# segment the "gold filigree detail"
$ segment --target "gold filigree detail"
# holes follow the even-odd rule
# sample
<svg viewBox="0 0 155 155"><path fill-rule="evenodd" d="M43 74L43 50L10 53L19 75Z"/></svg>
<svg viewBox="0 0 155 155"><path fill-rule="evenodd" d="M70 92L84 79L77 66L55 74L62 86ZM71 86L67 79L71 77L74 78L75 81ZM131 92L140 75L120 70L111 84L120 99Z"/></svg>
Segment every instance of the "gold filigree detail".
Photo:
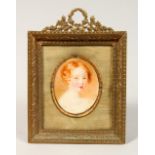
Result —
<svg viewBox="0 0 155 155"><path fill-rule="evenodd" d="M86 11L80 8L75 8L77 9L72 10L68 16L67 18L64 16L62 16L61 20L58 20L55 26L51 25L53 26L45 27L43 30L43 32L61 33L66 33L64 32L70 33L87 32L85 33L90 32L96 33L101 32L112 32L113 30L112 28L104 26L98 21L96 21L94 16L91 16L89 20ZM80 22L82 23L76 23L73 19L73 17L76 12L80 12L84 19Z"/></svg>

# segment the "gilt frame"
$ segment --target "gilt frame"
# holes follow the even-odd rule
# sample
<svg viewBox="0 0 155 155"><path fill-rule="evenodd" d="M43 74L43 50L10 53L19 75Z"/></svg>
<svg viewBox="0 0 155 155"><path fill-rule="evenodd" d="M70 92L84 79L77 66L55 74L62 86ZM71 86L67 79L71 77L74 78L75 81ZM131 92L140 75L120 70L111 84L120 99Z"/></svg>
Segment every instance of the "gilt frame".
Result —
<svg viewBox="0 0 155 155"><path fill-rule="evenodd" d="M83 9L77 8L72 10L67 19L63 16L61 20L59 20L55 26L46 27L41 31L29 31L28 34L28 142L33 143L79 143L110 144L121 144L125 143L125 138L126 98L126 47L127 31L115 31L111 28L104 26L102 26L100 22L96 21L94 17L90 17L90 20L88 20L87 14ZM43 65L42 58L43 46L57 46L69 46L73 45L78 46L83 46L87 45L92 46L96 46L100 45L105 46L111 46L113 49L113 63L114 61L113 70L113 103L114 101L113 111L112 115L114 124L111 129L107 130L50 130L44 129L43 122L44 124L43 113L43 108L42 84L43 80L40 75L43 73L42 66ZM84 17L82 23L76 23L72 18L74 14L79 11Z"/></svg>

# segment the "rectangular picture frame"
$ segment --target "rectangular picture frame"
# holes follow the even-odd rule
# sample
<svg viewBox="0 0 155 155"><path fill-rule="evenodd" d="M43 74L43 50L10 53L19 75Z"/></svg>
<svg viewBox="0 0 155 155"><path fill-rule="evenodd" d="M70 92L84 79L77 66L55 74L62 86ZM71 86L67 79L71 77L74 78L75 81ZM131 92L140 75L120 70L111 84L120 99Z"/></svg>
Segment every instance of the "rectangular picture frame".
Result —
<svg viewBox="0 0 155 155"><path fill-rule="evenodd" d="M67 22L65 17L54 26L47 27L41 31L29 31L28 34L28 143L72 143L101 144L121 144L125 143L126 105L126 47L127 31L115 31L110 28L103 26L98 26L97 22L93 24L97 27L95 29L88 27L86 32L84 25L73 24L71 18L76 11L80 11L84 16L86 21L87 17L84 10L78 8L73 10L70 14ZM108 91L111 91L112 99L111 103L112 107L112 111L111 115L112 121L112 125L107 129L97 128L93 127L93 129L86 129L81 126L77 129L73 127L69 129L66 127L58 127L57 124L53 122L53 128L45 128L45 112L46 112L45 108L46 100L44 100L46 93L44 90L44 71L46 67L44 57L45 47L59 47L63 48L68 47L90 47L91 48L100 47L108 47L112 48L112 76L107 78L112 78L111 89ZM72 23L73 25L69 28L63 25L63 22L66 22L68 26ZM56 63L58 59L52 60L51 56L51 64L55 62ZM78 116L77 118L73 118L75 122L79 119ZM87 123L87 117L85 117L84 123ZM76 53L75 57L79 56L77 51ZM64 57L63 53L62 56L59 53L59 57ZM100 114L102 118L102 114L103 113L99 114L98 113L96 119ZM51 117L55 117L56 120L57 118L56 114ZM102 63L98 65L102 67ZM98 105L99 103L103 101L99 101Z"/></svg>

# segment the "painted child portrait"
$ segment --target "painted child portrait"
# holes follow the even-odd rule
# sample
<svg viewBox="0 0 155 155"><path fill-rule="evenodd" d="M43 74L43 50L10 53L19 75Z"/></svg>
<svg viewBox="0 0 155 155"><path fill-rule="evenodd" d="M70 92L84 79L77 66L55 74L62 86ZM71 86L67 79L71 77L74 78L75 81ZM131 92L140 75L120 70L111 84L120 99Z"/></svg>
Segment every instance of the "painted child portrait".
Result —
<svg viewBox="0 0 155 155"><path fill-rule="evenodd" d="M76 114L82 113L86 111L92 107L95 102L96 99L98 94L98 82L97 75L93 67L87 62L79 58L72 58L62 64L58 70L58 72L55 78L55 87L58 89L55 89L57 101L60 107L64 110L69 113Z"/></svg>

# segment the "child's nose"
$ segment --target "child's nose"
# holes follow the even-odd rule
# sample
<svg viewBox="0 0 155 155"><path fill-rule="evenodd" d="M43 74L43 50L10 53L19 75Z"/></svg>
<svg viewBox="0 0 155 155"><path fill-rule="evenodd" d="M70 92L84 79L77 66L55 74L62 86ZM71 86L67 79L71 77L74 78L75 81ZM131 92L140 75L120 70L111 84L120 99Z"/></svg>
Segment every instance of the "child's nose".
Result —
<svg viewBox="0 0 155 155"><path fill-rule="evenodd" d="M83 84L84 82L83 78L82 80L81 78L79 81L80 84Z"/></svg>

